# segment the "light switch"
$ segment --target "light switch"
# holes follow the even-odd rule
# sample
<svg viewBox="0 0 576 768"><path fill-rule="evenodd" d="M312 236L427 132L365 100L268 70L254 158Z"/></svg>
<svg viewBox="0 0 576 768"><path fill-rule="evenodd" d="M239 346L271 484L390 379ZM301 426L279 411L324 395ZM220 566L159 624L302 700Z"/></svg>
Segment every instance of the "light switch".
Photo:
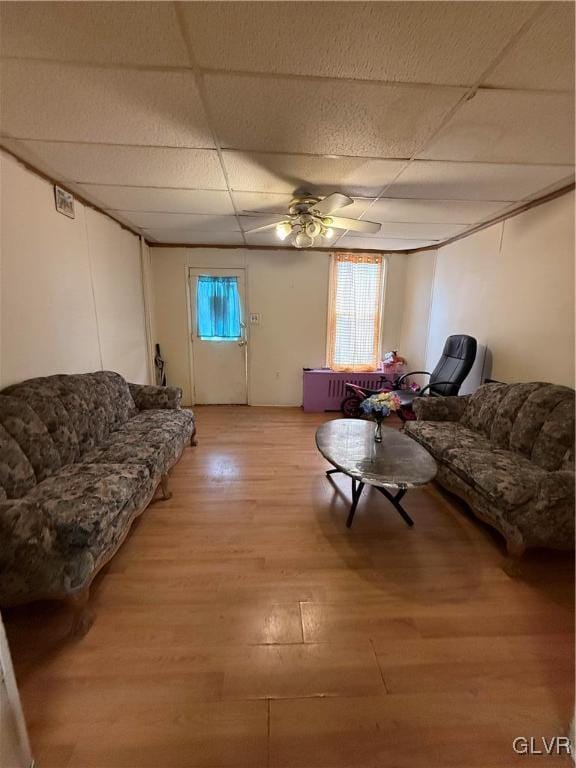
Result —
<svg viewBox="0 0 576 768"><path fill-rule="evenodd" d="M260 320L261 316L260 313L250 313L249 318L250 324L252 325L256 325L260 324Z"/></svg>

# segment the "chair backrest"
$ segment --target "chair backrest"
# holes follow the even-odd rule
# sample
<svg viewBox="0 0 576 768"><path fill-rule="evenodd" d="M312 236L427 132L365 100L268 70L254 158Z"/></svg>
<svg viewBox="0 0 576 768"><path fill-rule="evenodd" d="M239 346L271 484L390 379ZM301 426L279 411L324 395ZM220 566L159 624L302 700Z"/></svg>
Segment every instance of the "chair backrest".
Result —
<svg viewBox="0 0 576 768"><path fill-rule="evenodd" d="M431 374L430 379L430 394L434 395L451 396L457 395L463 382L469 373L474 363L477 349L477 340L469 335L452 335L446 340L441 358Z"/></svg>

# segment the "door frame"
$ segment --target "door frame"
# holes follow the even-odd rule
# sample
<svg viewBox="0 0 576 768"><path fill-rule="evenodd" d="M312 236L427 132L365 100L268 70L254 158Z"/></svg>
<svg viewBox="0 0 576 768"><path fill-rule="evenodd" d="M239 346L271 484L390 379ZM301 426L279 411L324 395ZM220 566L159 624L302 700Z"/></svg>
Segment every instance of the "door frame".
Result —
<svg viewBox="0 0 576 768"><path fill-rule="evenodd" d="M208 272L213 271L244 272L244 318L245 326L244 330L246 341L244 360L245 360L246 403L237 405L251 405L251 393L249 372L250 368L250 335L248 318L249 290L249 273L247 265L237 266L198 266L187 263L184 268L185 278L184 282L185 286L187 322L187 343L189 386L192 406L196 404L196 394L194 368L193 337L194 332L192 322L192 272L198 272L204 270Z"/></svg>

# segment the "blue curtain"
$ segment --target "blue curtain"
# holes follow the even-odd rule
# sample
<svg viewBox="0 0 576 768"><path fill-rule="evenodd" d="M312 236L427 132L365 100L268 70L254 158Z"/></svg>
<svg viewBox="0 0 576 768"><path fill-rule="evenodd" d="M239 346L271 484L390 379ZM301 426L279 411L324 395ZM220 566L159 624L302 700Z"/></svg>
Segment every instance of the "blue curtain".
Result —
<svg viewBox="0 0 576 768"><path fill-rule="evenodd" d="M236 277L221 277L199 276L197 287L197 333L199 338L216 340L237 339L241 337L241 325L240 302Z"/></svg>

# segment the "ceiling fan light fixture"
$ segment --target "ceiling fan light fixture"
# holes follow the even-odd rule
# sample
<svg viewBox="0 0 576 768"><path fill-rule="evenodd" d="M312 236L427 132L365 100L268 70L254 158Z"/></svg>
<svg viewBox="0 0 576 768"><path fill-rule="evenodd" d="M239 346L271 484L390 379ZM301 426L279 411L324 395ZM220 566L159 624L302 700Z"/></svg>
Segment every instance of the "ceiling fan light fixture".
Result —
<svg viewBox="0 0 576 768"><path fill-rule="evenodd" d="M289 236L292 230L292 226L290 222L284 221L277 224L275 230L278 238L283 241Z"/></svg>
<svg viewBox="0 0 576 768"><path fill-rule="evenodd" d="M322 226L318 221L314 220L309 222L305 226L305 232L309 237L314 238L321 234Z"/></svg>
<svg viewBox="0 0 576 768"><path fill-rule="evenodd" d="M327 227L323 232L323 236L328 239L330 239L334 237L334 231L331 227Z"/></svg>
<svg viewBox="0 0 576 768"><path fill-rule="evenodd" d="M296 235L294 242L294 245L298 248L306 248L312 246L314 242L314 240L306 231L300 230Z"/></svg>

